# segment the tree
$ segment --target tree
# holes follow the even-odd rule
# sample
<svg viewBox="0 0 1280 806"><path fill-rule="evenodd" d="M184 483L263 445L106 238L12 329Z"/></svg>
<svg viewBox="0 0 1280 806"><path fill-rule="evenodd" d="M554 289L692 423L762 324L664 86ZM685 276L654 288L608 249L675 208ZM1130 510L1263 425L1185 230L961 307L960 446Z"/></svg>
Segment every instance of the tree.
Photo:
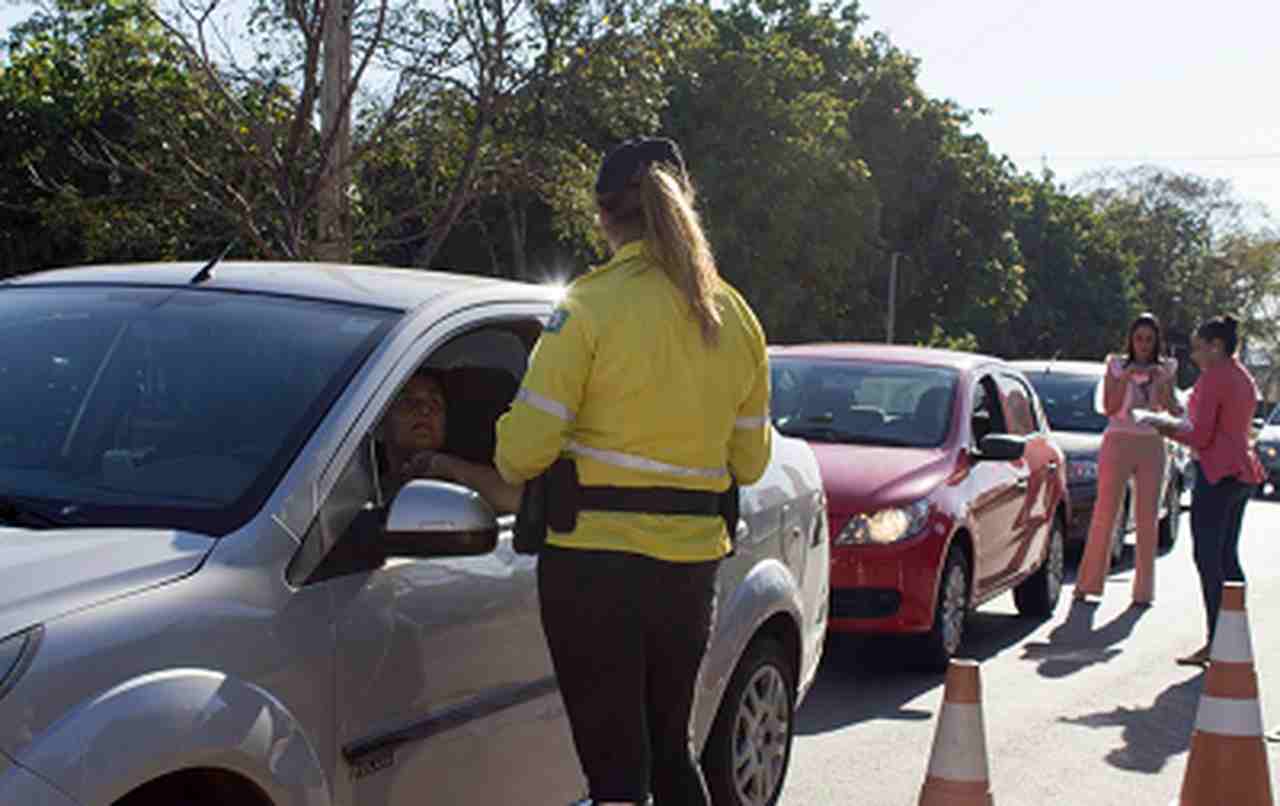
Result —
<svg viewBox="0 0 1280 806"><path fill-rule="evenodd" d="M856 20L810 11L806 2L740 2L718 12L696 3L669 9L662 24L682 32L681 49L669 74L670 94L662 128L681 143L688 163L703 192L702 204L711 239L723 273L750 298L773 341L856 336L869 309L864 274L875 262L873 193L866 165L850 153L847 129L848 103L836 90L848 77L832 70L851 62Z"/></svg>
<svg viewBox="0 0 1280 806"><path fill-rule="evenodd" d="M470 6L470 14L455 13L442 27L456 26L463 34L457 60L465 69L409 124L407 140L416 158L402 159L405 198L417 197L419 203L392 220L395 240L414 242L413 265L432 266L456 224L466 220L506 232L506 248L501 250L511 268L503 273L518 277L528 276L526 236L530 211L537 206L550 215L556 236L581 244L592 240L590 186L600 149L636 132L652 130L662 101L660 67L666 45L645 35L657 6L637 0L492 0Z"/></svg>
<svg viewBox="0 0 1280 806"><path fill-rule="evenodd" d="M1026 271L1027 302L1012 320L1012 326L992 349L1013 357L1060 357L1093 360L1120 347L1137 306L1137 283L1133 256L1124 250L1117 233L1108 227L1086 197L1072 196L1055 183L1052 173L1045 173L1041 178L1023 177L1012 200L1013 220Z"/></svg>
<svg viewBox="0 0 1280 806"><path fill-rule="evenodd" d="M1135 260L1140 304L1160 317L1174 342L1185 346L1193 329L1201 322L1220 313L1232 313L1241 319L1245 337L1275 340L1276 326L1265 305L1276 296L1280 269L1276 261L1276 234L1255 224L1260 220L1234 193L1229 183L1147 166L1116 174L1094 174L1082 183L1107 225L1115 230L1122 246Z"/></svg>
<svg viewBox="0 0 1280 806"><path fill-rule="evenodd" d="M7 174L0 186L0 254L7 272L93 260L154 259L206 255L225 244L226 227L220 229L197 195L152 180L156 169L174 158L170 141L152 136L148 122L182 115L182 104L193 88L163 31L151 21L145 6L132 0L103 3L66 0L15 27L8 42L9 62L0 72L0 112L7 134L0 146L0 170ZM117 158L123 146L153 169L139 172ZM193 129L189 147L216 154L217 145Z"/></svg>
<svg viewBox="0 0 1280 806"><path fill-rule="evenodd" d="M160 122L155 129L177 151L177 174L155 174L157 181L177 182L199 192L235 225L250 250L264 256L292 258L346 257L350 250L348 216L341 208L350 191L345 178L382 140L383 134L405 118L422 92L457 67L451 50L462 34L408 4L396 5L390 0L355 3L344 0L289 0L282 4L260 0L241 18L227 0L171 0L152 12L178 45L178 52L201 90L189 97L190 116ZM212 128L241 169L230 175L216 170L204 154L190 147L187 135L192 122ZM347 119L359 120L364 141L346 145ZM132 167L147 173L147 165L133 159Z"/></svg>
<svg viewBox="0 0 1280 806"><path fill-rule="evenodd" d="M902 266L897 330L907 340L929 338L935 329L961 337L968 333L989 350L1027 300L1022 260L1009 209L1015 182L1010 162L993 154L983 137L965 131L971 116L948 100L929 99L917 85L918 61L897 49L879 34L864 41L865 77L846 86L853 99L848 130L859 155L868 164L876 193L876 227L883 254L874 274L878 288L888 273L889 256L897 251ZM882 304L885 298L872 292Z"/></svg>

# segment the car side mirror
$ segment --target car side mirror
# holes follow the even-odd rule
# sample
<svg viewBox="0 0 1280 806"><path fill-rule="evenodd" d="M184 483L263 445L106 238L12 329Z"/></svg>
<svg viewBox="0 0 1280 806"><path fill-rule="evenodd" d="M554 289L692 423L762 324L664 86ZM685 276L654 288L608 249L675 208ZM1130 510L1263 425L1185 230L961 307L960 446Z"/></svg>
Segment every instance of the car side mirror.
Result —
<svg viewBox="0 0 1280 806"><path fill-rule="evenodd" d="M494 510L476 491L456 484L432 480L418 480L407 483L396 496L389 510L381 542L387 557L439 557L483 555L496 549L499 528Z"/></svg>
<svg viewBox="0 0 1280 806"><path fill-rule="evenodd" d="M1007 434L990 434L981 439L978 446L978 451L973 457L980 461L1014 461L1022 458L1025 452L1026 444L1025 437Z"/></svg>

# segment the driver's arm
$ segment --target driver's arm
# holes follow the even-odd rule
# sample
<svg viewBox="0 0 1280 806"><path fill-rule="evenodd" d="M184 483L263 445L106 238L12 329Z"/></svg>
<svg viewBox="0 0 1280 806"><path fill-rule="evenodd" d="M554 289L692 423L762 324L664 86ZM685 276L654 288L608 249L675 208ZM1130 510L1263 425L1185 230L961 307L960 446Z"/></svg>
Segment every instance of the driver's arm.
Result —
<svg viewBox="0 0 1280 806"><path fill-rule="evenodd" d="M447 454L436 454L432 463L434 468L442 477L477 491L496 511L503 513L513 513L518 511L523 488L523 484L512 484L504 480L495 468Z"/></svg>

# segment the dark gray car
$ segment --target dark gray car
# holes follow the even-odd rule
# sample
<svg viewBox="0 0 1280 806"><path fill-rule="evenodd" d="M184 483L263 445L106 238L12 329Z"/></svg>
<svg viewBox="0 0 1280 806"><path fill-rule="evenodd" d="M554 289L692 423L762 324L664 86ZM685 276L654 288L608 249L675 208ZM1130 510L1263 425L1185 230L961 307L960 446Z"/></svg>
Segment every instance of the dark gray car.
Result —
<svg viewBox="0 0 1280 806"><path fill-rule="evenodd" d="M1082 547L1087 538L1092 512L1097 496L1098 458L1108 418L1095 410L1095 391L1105 369L1103 362L1024 360L1010 363L1021 369L1040 397L1054 437L1068 461L1068 486L1072 515L1068 541ZM1166 463L1159 512L1159 544L1164 550L1172 546L1178 534L1182 491L1188 486L1189 460L1185 447L1166 439ZM1122 517L1117 519L1112 542L1113 557L1118 558L1123 550L1125 537L1136 529L1133 507L1134 486L1131 478L1121 509Z"/></svg>

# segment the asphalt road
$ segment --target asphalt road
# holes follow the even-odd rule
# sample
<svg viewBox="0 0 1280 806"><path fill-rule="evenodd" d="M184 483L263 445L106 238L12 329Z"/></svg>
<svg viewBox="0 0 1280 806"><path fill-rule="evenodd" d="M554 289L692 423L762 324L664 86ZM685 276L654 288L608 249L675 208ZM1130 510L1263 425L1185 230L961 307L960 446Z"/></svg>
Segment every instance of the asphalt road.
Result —
<svg viewBox="0 0 1280 806"><path fill-rule="evenodd" d="M1173 549L1156 559L1156 606L1146 610L1130 608L1132 545L1127 547L1125 560L1111 575L1100 606L1072 605L1073 566L1055 616L1043 623L1018 618L1010 594L991 602L971 617L961 656L980 660L987 748L994 801L1001 806L1064 804L1095 806L1168 805L1177 795L1183 778L1203 673L1174 664L1173 659L1200 646L1203 639L1203 609L1191 552L1189 518L1184 514L1181 533ZM830 643L816 684L797 716L797 734L781 806L879 806L915 804L924 778L942 695L942 676L909 671L901 666L894 641L835 638ZM1280 727L1280 503L1253 500L1248 504L1241 553L1248 584L1248 610L1265 727ZM1270 744L1272 787L1280 794L1280 744Z"/></svg>

